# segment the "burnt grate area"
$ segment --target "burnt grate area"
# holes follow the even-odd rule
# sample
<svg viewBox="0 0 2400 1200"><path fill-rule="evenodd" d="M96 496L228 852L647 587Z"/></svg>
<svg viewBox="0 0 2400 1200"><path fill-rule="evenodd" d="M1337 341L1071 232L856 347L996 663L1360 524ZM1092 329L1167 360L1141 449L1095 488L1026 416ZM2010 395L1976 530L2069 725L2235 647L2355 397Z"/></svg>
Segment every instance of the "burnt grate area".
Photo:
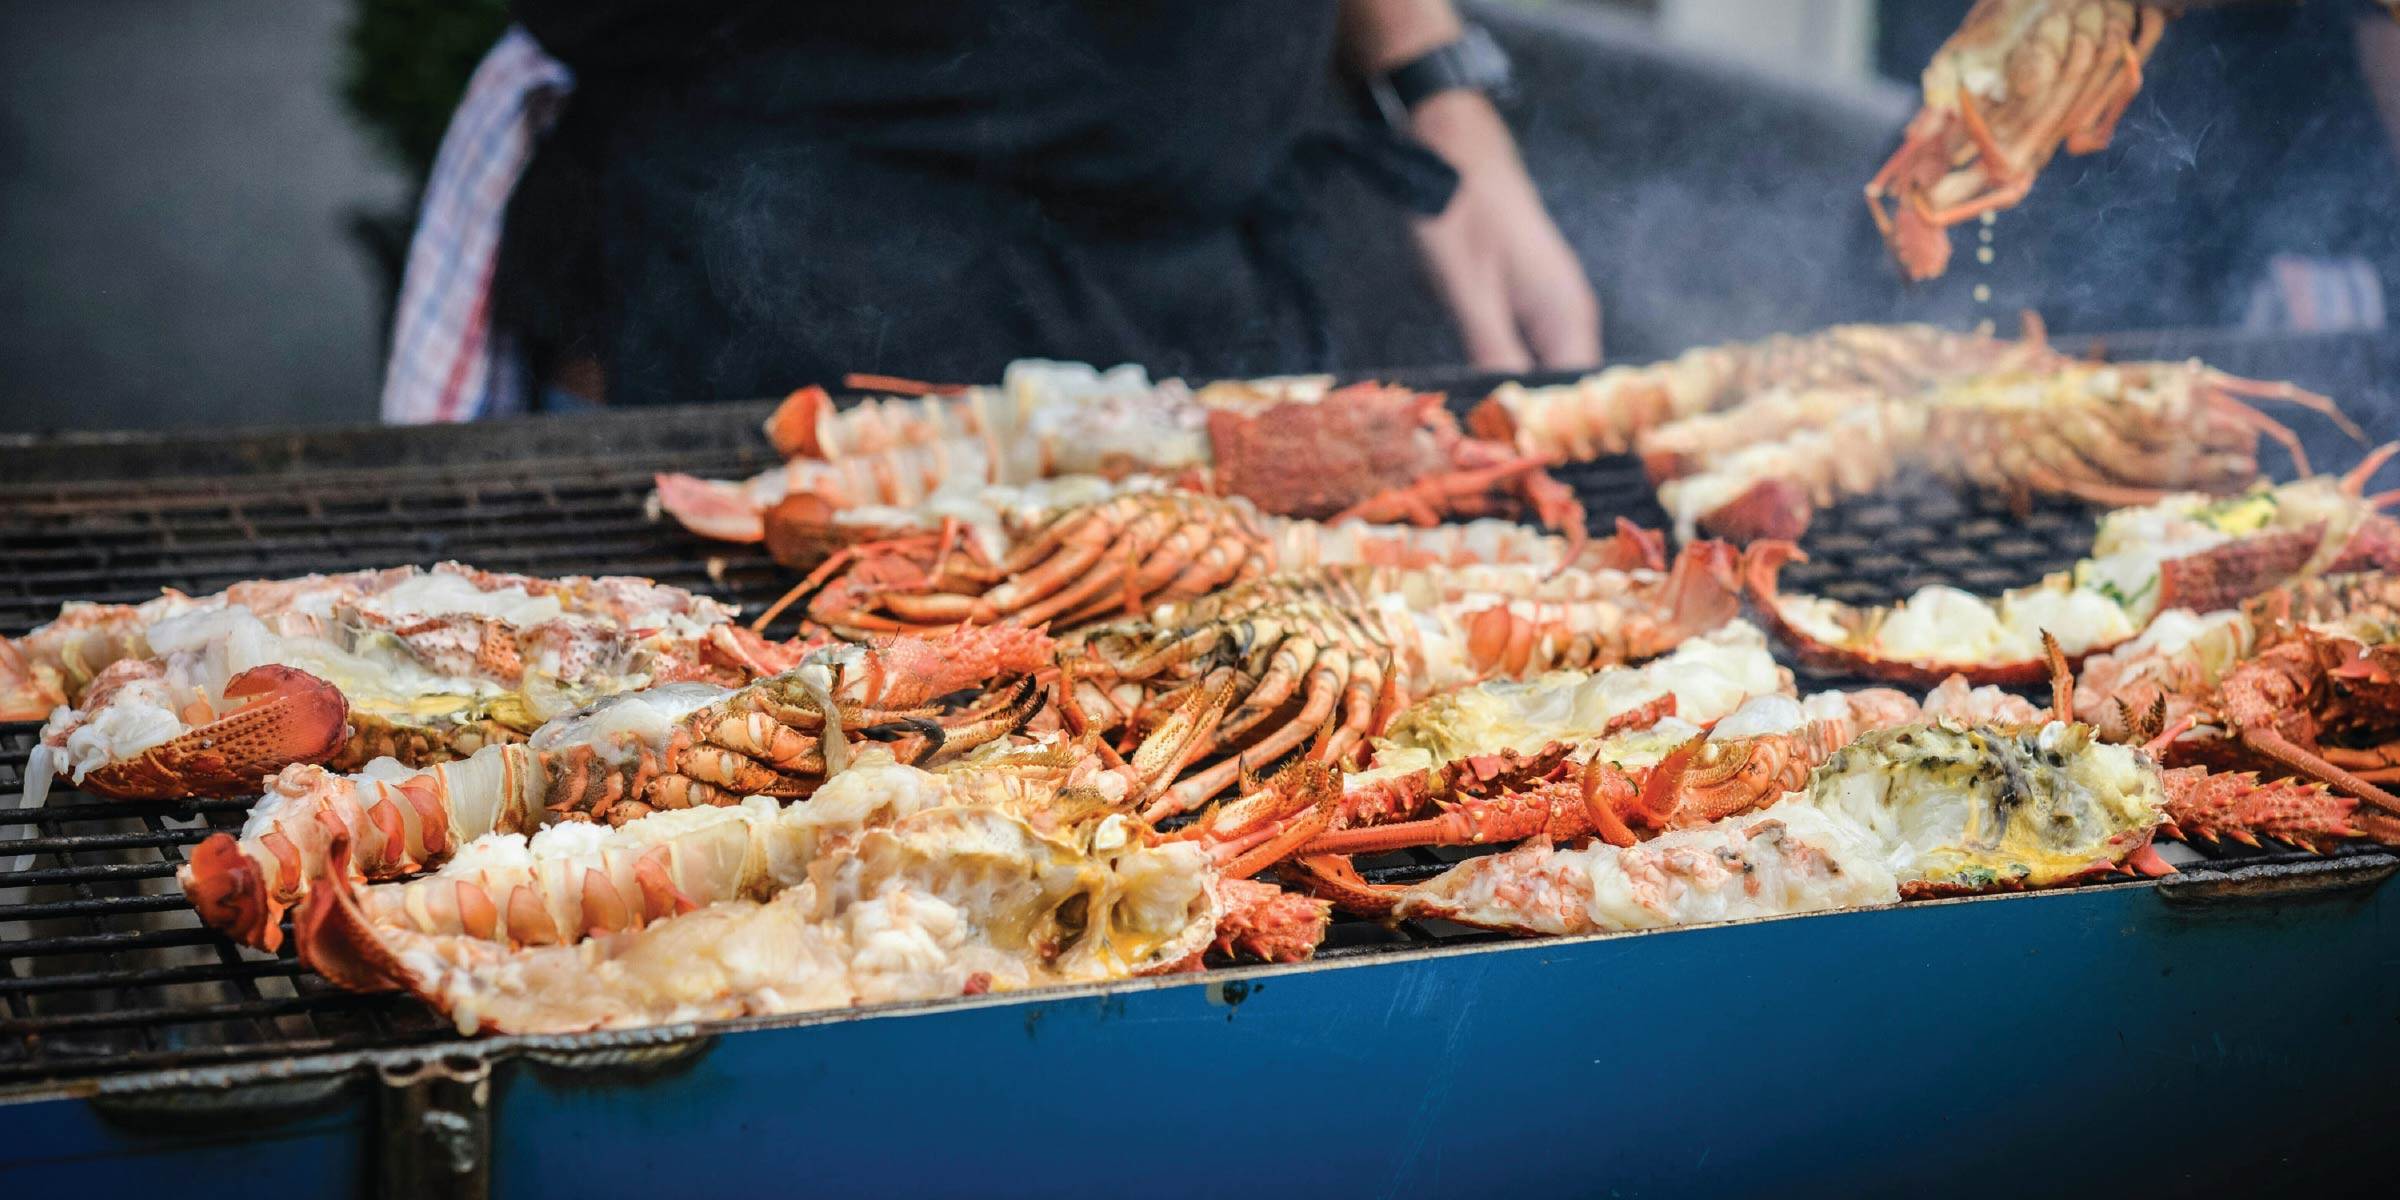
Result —
<svg viewBox="0 0 2400 1200"><path fill-rule="evenodd" d="M170 586L199 594L245 579L457 559L490 569L545 574L638 574L760 610L792 582L757 549L702 541L644 513L653 471L738 478L773 462L755 431L759 405L605 418L605 437L542 420L448 429L221 440L220 458L155 447L90 447L83 479L46 468L7 474L0 492L0 634L15 634L52 617L65 601L139 602ZM247 800L113 803L59 788L38 811L14 807L35 725L0 725L0 1088L114 1073L393 1046L448 1038L447 1026L411 1000L340 993L314 978L291 958L238 948L200 925L177 891L173 870L210 831L240 828ZM2019 514L1918 481L1826 513L1806 541L1815 559L1788 572L1789 585L1864 603L1892 598L1932 581L1992 592L2064 566L2089 546L2090 513L2072 505ZM1617 457L1561 472L1586 500L1599 529L1618 514L1655 526L1662 518L1634 460ZM1322 954L1334 958L1497 938L1454 928L1338 920ZM1470 852L1426 850L1361 862L1379 883L1426 878Z"/></svg>
<svg viewBox="0 0 2400 1200"><path fill-rule="evenodd" d="M1958 489L1923 471L1905 471L1871 496L1845 498L1817 514L1801 544L1810 557L1787 566L1779 577L1785 590L1820 595L1857 605L1881 605L1904 599L1923 586L1941 584L1989 596L2066 569L2090 550L2096 530L2096 508L2061 497L2036 497L2020 508L2004 496ZM1619 515L1653 529L1670 525L1634 458L1614 456L1553 471L1585 499L1598 532Z"/></svg>

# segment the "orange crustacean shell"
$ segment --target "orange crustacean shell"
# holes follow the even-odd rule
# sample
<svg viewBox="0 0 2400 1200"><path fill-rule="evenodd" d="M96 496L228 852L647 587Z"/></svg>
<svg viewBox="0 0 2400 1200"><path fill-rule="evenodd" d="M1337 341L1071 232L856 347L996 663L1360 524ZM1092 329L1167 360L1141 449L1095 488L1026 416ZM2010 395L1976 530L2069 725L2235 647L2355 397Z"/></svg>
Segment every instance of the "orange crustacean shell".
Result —
<svg viewBox="0 0 2400 1200"><path fill-rule="evenodd" d="M347 735L348 703L337 687L313 675L285 665L268 664L246 670L229 680L223 695L242 704L226 715L133 756L108 763L87 774L80 784L85 791L109 798L139 798L163 795L236 796L257 792L261 778L291 763L319 762L335 754Z"/></svg>

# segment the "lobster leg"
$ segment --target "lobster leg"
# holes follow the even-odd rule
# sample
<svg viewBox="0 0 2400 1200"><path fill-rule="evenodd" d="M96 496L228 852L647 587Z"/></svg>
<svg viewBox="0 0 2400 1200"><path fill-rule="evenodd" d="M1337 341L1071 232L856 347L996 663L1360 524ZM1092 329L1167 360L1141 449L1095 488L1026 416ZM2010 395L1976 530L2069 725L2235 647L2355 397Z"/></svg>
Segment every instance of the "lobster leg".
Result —
<svg viewBox="0 0 2400 1200"><path fill-rule="evenodd" d="M1311 636L1293 636L1279 643L1258 683L1230 717L1224 729L1225 739L1239 739L1280 709L1309 674L1321 657L1330 652Z"/></svg>
<svg viewBox="0 0 2400 1200"><path fill-rule="evenodd" d="M2172 489L2137 487L2070 478L2045 465L2027 464L2023 474L2026 483L2041 491L2066 495L2092 503L2116 508L2135 507L2151 504L2173 493Z"/></svg>
<svg viewBox="0 0 2400 1200"><path fill-rule="evenodd" d="M1356 663L1341 700L1341 722L1332 730L1315 755L1320 761L1341 763L1352 748L1377 732L1376 719L1386 668L1384 664L1362 660Z"/></svg>
<svg viewBox="0 0 2400 1200"><path fill-rule="evenodd" d="M1236 539L1219 539L1208 546L1160 589L1168 598L1199 597L1238 579L1249 559L1249 550Z"/></svg>
<svg viewBox="0 0 2400 1200"><path fill-rule="evenodd" d="M1350 860L1336 855L1299 856L1280 865L1278 872L1318 896L1331 901L1341 911L1371 917L1388 917L1406 889L1400 886L1371 884L1360 876Z"/></svg>
<svg viewBox="0 0 2400 1200"><path fill-rule="evenodd" d="M1120 596L1094 598L1066 612L1057 619L1061 625L1070 626L1092 620L1112 610L1121 610L1128 616L1138 616L1147 604L1146 598L1174 580L1208 548L1214 529L1204 523L1188 522L1180 525L1150 548L1133 547Z"/></svg>
<svg viewBox="0 0 2400 1200"><path fill-rule="evenodd" d="M1247 760L1268 764L1293 750L1326 723L1344 689L1339 660L1321 661L1309 673L1303 706L1299 715L1255 744L1175 785L1144 811L1144 818L1153 822L1190 810L1235 781Z"/></svg>
<svg viewBox="0 0 2400 1200"><path fill-rule="evenodd" d="M2238 396L2291 403L2318 413L2333 421L2344 433L2363 445L2367 440L2363 430L2336 406L2330 397L2302 389L2287 381L2264 381L2210 371L2209 382L2220 389Z"/></svg>
<svg viewBox="0 0 2400 1200"><path fill-rule="evenodd" d="M2007 187L2027 174L2019 168L1997 142L1970 89L1962 85L1957 90L1956 100L1960 121L1968 136L1978 149L1984 177L1993 187Z"/></svg>
<svg viewBox="0 0 2400 1200"><path fill-rule="evenodd" d="M1390 489L1369 497L1336 515L1330 523L1356 519L1372 523L1403 520L1424 526L1439 524L1442 513L1455 505L1459 499L1484 495L1514 477L1542 469L1545 464L1542 458L1525 456L1482 467L1475 467L1429 475L1403 487Z"/></svg>
<svg viewBox="0 0 2400 1200"><path fill-rule="evenodd" d="M1096 521L1086 522L1082 534L1039 563L1020 572L987 595L990 604L1003 612L1021 612L1025 623L1038 623L1063 610L1084 602L1119 580L1121 565L1107 562L1113 550L1154 544L1165 533L1157 527L1172 517L1156 511L1144 514L1128 525Z"/></svg>
<svg viewBox="0 0 2400 1200"><path fill-rule="evenodd" d="M2321 756L2328 762L2367 779L2400 777L2400 739L2371 747L2359 748L2327 747L2320 751Z"/></svg>
<svg viewBox="0 0 2400 1200"><path fill-rule="evenodd" d="M2239 739L2244 746L2298 773L2350 794L2389 813L2400 814L2400 798L2270 729L2255 727L2242 728Z"/></svg>
<svg viewBox="0 0 2400 1200"><path fill-rule="evenodd" d="M1228 877L1247 878L1285 859L1297 848L1323 832L1330 822L1331 806L1327 803L1318 803L1300 816L1277 830L1274 835L1232 858L1222 869Z"/></svg>
<svg viewBox="0 0 2400 1200"><path fill-rule="evenodd" d="M1174 712L1147 736L1133 752L1129 764L1135 774L1135 784L1126 801L1137 806L1152 799L1209 750L1232 695L1232 681L1229 677L1213 688L1194 690Z"/></svg>
<svg viewBox="0 0 2400 1200"><path fill-rule="evenodd" d="M928 747L923 757L929 758L946 750L967 750L990 743L1019 731L1038 714L1045 700L1045 692L1038 677L1028 675L1001 704L982 713L970 713L966 719L941 726L942 738Z"/></svg>
<svg viewBox="0 0 2400 1200"><path fill-rule="evenodd" d="M2119 62L2103 84L2091 90L2067 117L2068 133L2064 142L2065 149L2072 155L2088 155L2106 148L2123 113L2138 94L2142 83L2142 67L2132 45L2119 46Z"/></svg>

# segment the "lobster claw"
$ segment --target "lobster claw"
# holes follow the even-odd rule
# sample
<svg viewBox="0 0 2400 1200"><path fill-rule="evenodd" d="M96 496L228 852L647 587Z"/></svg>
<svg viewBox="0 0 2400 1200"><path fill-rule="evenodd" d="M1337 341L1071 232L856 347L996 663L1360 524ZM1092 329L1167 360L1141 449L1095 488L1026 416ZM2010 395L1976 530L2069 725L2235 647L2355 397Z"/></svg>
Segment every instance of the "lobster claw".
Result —
<svg viewBox="0 0 2400 1200"><path fill-rule="evenodd" d="M347 736L347 700L335 686L313 675L284 665L268 664L242 672L229 681L223 695L242 704L226 715L131 757L112 761L88 773L79 786L97 796L124 799L176 794L207 797L237 796L257 792L259 779L291 764L321 761L335 754Z"/></svg>

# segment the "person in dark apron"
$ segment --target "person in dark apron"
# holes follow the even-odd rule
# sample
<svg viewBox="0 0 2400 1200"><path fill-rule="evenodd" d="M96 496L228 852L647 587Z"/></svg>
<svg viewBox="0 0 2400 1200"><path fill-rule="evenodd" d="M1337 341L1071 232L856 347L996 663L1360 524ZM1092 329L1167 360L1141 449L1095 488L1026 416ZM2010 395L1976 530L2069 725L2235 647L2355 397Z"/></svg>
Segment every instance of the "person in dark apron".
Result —
<svg viewBox="0 0 2400 1200"><path fill-rule="evenodd" d="M1101 0L886 0L797 4L750 0L516 0L518 21L576 76L575 92L512 196L493 286L495 322L527 350L535 376L617 405L764 396L862 371L944 381L988 381L1021 356L1143 364L1155 372L1207 378L1426 362L1457 354L1494 369L1588 365L1599 358L1598 311L1587 280L1539 200L1481 80L1455 63L1463 28L1447 0L1218 0L1203 4ZM1351 223L1407 228L1423 269L1335 259ZM1456 323L1455 333L1376 321L1429 287ZM1347 101L1341 79L1380 82L1384 120Z"/></svg>

